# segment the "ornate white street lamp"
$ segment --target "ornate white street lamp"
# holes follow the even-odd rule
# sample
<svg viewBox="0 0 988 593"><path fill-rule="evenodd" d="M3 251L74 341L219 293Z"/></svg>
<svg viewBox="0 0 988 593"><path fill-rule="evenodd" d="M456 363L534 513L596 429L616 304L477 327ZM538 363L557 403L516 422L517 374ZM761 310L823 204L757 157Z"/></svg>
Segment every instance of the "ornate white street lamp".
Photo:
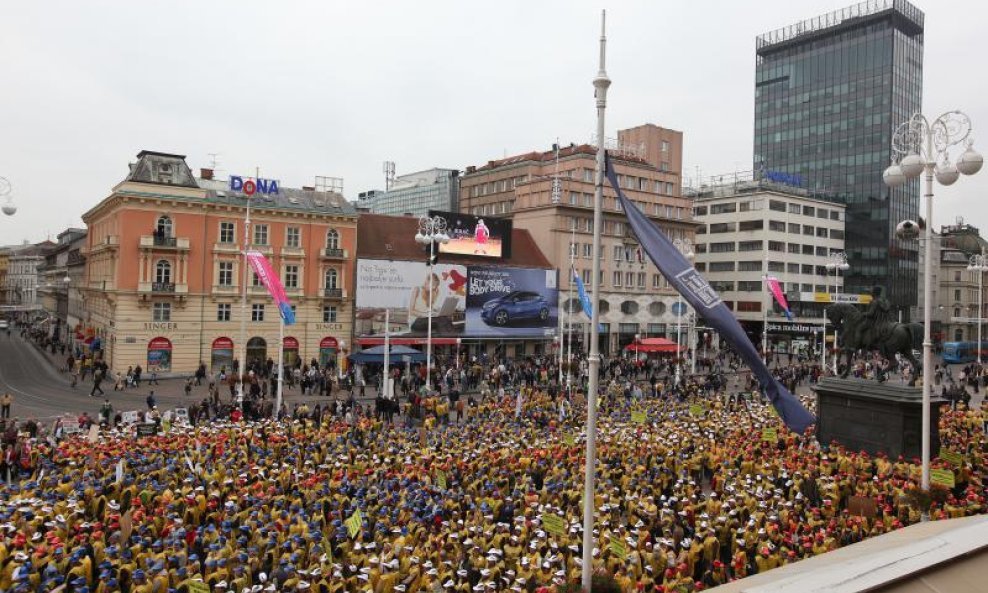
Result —
<svg viewBox="0 0 988 593"><path fill-rule="evenodd" d="M440 216L422 216L419 220L419 229L415 236L415 241L420 244L429 246L429 258L427 267L428 281L428 309L427 332L427 366L426 387L427 391L431 389L432 336L433 296L433 266L436 260L435 252L438 244L444 244L450 242L450 237L446 234L447 226L447 220Z"/></svg>
<svg viewBox="0 0 988 593"><path fill-rule="evenodd" d="M891 187L897 187L924 174L924 194L926 198L925 223L923 377L922 386L922 488L928 491L930 480L930 428L931 421L930 404L933 379L931 327L932 321L932 260L933 254L932 217L933 183L934 175L941 185L952 185L960 175L974 175L983 167L983 157L972 147L970 118L960 111L949 111L931 121L918 112L907 121L900 125L892 137L892 150L900 160L891 164L883 174L884 182ZM967 148L952 162L949 152L951 148L963 143Z"/></svg>

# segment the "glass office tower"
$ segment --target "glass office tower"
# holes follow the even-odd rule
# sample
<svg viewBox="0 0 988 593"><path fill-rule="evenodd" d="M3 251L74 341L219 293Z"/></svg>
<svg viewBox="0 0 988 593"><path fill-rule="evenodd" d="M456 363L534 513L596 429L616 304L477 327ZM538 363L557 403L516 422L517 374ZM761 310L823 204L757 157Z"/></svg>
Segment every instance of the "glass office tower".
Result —
<svg viewBox="0 0 988 593"><path fill-rule="evenodd" d="M872 0L759 36L757 40L754 134L754 170L775 172L820 196L847 204L845 240L850 267L845 278L845 293L861 294L879 284L905 320L917 299L918 247L916 242L899 241L893 233L897 223L905 219L919 220L919 180L913 180L894 190L883 185L882 174L892 158L891 137L897 126L921 109L924 14L905 0Z"/></svg>

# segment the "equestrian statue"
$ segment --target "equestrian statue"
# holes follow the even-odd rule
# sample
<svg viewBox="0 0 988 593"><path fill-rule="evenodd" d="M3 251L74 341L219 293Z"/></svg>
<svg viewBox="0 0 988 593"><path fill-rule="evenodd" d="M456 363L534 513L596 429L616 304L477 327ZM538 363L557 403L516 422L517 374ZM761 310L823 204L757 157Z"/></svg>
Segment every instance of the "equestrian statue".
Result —
<svg viewBox="0 0 988 593"><path fill-rule="evenodd" d="M895 355L899 354L912 365L913 371L909 386L915 386L916 378L922 373L922 363L914 356L913 351L921 347L923 335L923 325L918 323L901 323L893 321L891 315L891 307L884 295L881 287L876 286L872 291L872 300L864 311L850 304L838 304L829 306L825 309L827 317L836 329L839 344L838 361L841 353L845 354L845 364L841 377L846 378L850 372L852 355L856 350L877 351L893 365L897 364Z"/></svg>

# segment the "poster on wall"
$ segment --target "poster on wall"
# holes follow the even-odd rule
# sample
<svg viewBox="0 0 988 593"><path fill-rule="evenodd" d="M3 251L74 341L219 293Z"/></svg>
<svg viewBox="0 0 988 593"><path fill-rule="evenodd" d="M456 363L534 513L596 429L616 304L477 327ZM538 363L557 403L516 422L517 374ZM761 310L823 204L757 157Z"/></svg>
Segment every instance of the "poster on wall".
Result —
<svg viewBox="0 0 988 593"><path fill-rule="evenodd" d="M439 216L447 221L446 234L450 237L450 241L439 245L440 253L501 258L510 257L512 224L510 220L485 216L481 217L468 214L437 211L429 211L429 217Z"/></svg>
<svg viewBox="0 0 988 593"><path fill-rule="evenodd" d="M225 337L215 338L212 344L211 353L211 369L215 374L223 370L227 373L232 372L234 355L233 352L234 348L233 341L229 338Z"/></svg>
<svg viewBox="0 0 988 593"><path fill-rule="evenodd" d="M163 373L170 372L171 368L172 350L172 344L167 338L159 337L151 340L148 345L147 358L147 370L159 373Z"/></svg>
<svg viewBox="0 0 988 593"><path fill-rule="evenodd" d="M486 266L470 266L466 306L466 333L471 336L484 337L526 338L555 336L558 325L558 286L556 270Z"/></svg>
<svg viewBox="0 0 988 593"><path fill-rule="evenodd" d="M465 322L467 269L464 265L438 264L430 268L423 262L376 260L361 260L357 261L356 316L355 334L359 336L384 336L385 309L390 309L390 334L396 336L423 337L427 335L430 306L432 313L432 331L434 336L455 336L463 334Z"/></svg>

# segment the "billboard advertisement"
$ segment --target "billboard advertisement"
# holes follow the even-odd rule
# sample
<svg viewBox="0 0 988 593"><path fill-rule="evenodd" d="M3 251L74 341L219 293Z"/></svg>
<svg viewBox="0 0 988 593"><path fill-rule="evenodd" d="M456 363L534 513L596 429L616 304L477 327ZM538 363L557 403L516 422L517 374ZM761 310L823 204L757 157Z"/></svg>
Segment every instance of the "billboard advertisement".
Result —
<svg viewBox="0 0 988 593"><path fill-rule="evenodd" d="M430 306L432 311L432 328L434 336L460 336L464 331L467 270L464 265L438 264L433 267L430 299L429 267L423 262L360 259L357 263L356 310L356 336L384 335L385 310L390 309L390 334L398 336L426 336Z"/></svg>
<svg viewBox="0 0 988 593"><path fill-rule="evenodd" d="M466 302L466 333L471 336L497 338L546 337L555 335L558 324L558 287L556 270L486 266L469 266Z"/></svg>
<svg viewBox="0 0 988 593"><path fill-rule="evenodd" d="M447 222L447 233L450 238L450 242L438 245L440 253L497 258L510 257L512 224L510 220L491 217L480 217L467 214L436 211L430 211L428 215L443 217Z"/></svg>
<svg viewBox="0 0 988 593"><path fill-rule="evenodd" d="M558 326L558 282L556 270L438 264L432 268L432 291L431 295L432 331L434 337L495 338L544 338L554 336ZM423 262L359 259L357 265L355 337L382 337L385 330L385 312L390 310L390 334L394 337L426 338L430 305L429 280L430 268Z"/></svg>

